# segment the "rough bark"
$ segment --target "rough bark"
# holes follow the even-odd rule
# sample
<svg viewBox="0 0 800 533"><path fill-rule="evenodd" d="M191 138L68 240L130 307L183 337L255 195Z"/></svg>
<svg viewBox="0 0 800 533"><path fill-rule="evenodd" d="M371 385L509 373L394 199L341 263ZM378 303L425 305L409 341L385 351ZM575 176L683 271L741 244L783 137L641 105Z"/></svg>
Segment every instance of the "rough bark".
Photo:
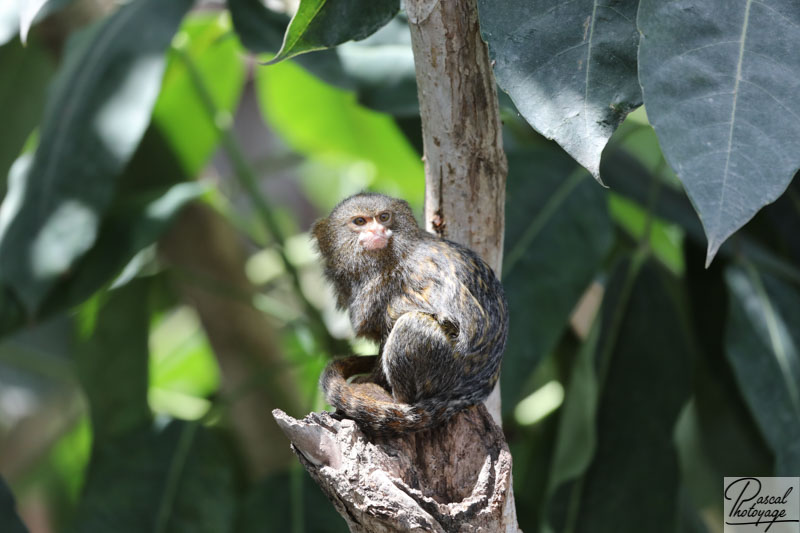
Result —
<svg viewBox="0 0 800 533"><path fill-rule="evenodd" d="M511 505L511 456L501 432L484 405L470 408L438 428L395 438L369 438L361 432L352 420L338 420L328 413L312 413L302 420L296 420L277 410L272 413L289 439L300 461L333 503L354 533L423 532L518 532Z"/></svg>
<svg viewBox="0 0 800 533"><path fill-rule="evenodd" d="M299 459L346 520L352 532L437 531L518 531L511 479L511 456L499 425L499 392L497 388L486 405L472 407L434 430L393 438L371 439L348 420L338 420L326 413L312 413L300 422L276 410L273 414L292 443ZM502 147L501 126L495 84L486 46L480 37L475 0L444 1L432 0L406 0L405 5L411 27L424 139L426 184L425 229L475 249L500 275L503 247L505 187L507 164Z"/></svg>
<svg viewBox="0 0 800 533"><path fill-rule="evenodd" d="M507 164L502 145L502 130L495 82L486 45L480 36L476 1L408 0L406 5L411 31L422 120L426 186L425 209L425 229L467 246L482 256L499 277L501 273L504 236L504 213ZM493 417L500 424L500 398L499 383L486 403Z"/></svg>
<svg viewBox="0 0 800 533"><path fill-rule="evenodd" d="M302 404L292 384L296 381L288 375L289 371L277 343L277 333L263 313L254 308L251 302L256 290L246 277L244 267L246 255L236 232L223 217L207 206L194 204L184 209L176 222L160 243L160 254L176 268L175 282L182 296L198 313L221 370L221 389L226 398L234 434L245 459L248 471L254 479L287 465L292 455L279 443L283 441L278 427L269 415L271 409L279 405L297 413Z"/></svg>

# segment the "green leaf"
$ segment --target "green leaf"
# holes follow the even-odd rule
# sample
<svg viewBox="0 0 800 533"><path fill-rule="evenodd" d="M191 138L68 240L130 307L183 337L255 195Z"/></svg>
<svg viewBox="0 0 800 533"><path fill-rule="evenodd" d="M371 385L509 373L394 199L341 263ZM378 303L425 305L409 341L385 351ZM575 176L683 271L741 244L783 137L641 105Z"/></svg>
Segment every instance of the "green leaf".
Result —
<svg viewBox="0 0 800 533"><path fill-rule="evenodd" d="M246 494L242 505L238 522L240 526L236 533L262 533L267 529L278 532L303 531L318 533L346 533L348 529L345 522L304 469L295 467L291 472L274 474L261 481ZM269 524L269 528L265 528L265 524Z"/></svg>
<svg viewBox="0 0 800 533"><path fill-rule="evenodd" d="M415 67L408 26L400 17L396 17L364 40L345 43L333 49L323 50L313 54L303 54L292 58L295 62L320 79L339 88L355 91L359 103L372 109L398 116L418 116L418 108ZM280 48L282 36L290 20L287 16L268 9L258 0L228 0L228 5L236 32L245 47L256 53L273 53Z"/></svg>
<svg viewBox="0 0 800 533"><path fill-rule="evenodd" d="M22 43L26 43L29 31L35 22L42 19L48 15L69 4L73 0L17 0L20 6L19 21L19 29L20 39Z"/></svg>
<svg viewBox="0 0 800 533"><path fill-rule="evenodd" d="M208 399L218 390L220 375L219 366L197 315L191 308L183 307L167 313L153 330L150 337L151 355L150 359L149 402L152 409L157 413L165 413L185 419L199 419L207 413L210 406Z"/></svg>
<svg viewBox="0 0 800 533"><path fill-rule="evenodd" d="M219 141L218 128L214 122L230 122L239 102L245 82L244 52L238 42L230 33L230 21L226 14L215 14L201 13L188 16L175 38L178 48L171 49L161 91L153 111L153 120L181 163L186 176L196 177L206 165ZM196 88L194 79L186 64L186 58L192 62L220 112L219 116L209 116Z"/></svg>
<svg viewBox="0 0 800 533"><path fill-rule="evenodd" d="M116 442L94 449L86 487L69 532L76 533L185 533L228 533L234 530L236 506L236 478L230 449L217 433L194 423L173 422L162 429L140 431Z"/></svg>
<svg viewBox="0 0 800 533"><path fill-rule="evenodd" d="M330 2L326 0L301 0L298 8L287 29L280 52L268 63L275 63L309 51L329 48L350 40L357 40L365 38L387 23L400 9L400 0L338 0Z"/></svg>
<svg viewBox="0 0 800 533"><path fill-rule="evenodd" d="M180 165L155 128L150 128L122 177L116 198L102 222L97 240L92 247L67 274L61 277L43 304L37 316L41 319L70 308L84 301L101 288L110 284L136 255L149 246L164 232L185 205L205 192L206 188L198 183L161 184L164 176L179 180L184 179ZM17 329L24 324L24 312L22 306L10 293L0 299L0 337Z"/></svg>
<svg viewBox="0 0 800 533"><path fill-rule="evenodd" d="M345 194L331 178L331 168L345 168L350 195L373 183L385 193L403 197L413 205L422 201L424 170L419 156L389 116L368 110L358 105L354 95L322 83L290 61L256 70L256 89L262 113L267 121L293 149L310 157L314 162L325 166L308 191L311 198L331 208Z"/></svg>
<svg viewBox="0 0 800 533"><path fill-rule="evenodd" d="M495 62L494 69L499 86L510 95L519 111L532 126L546 137L555 140L596 178L600 179L600 156L610 136L628 113L642 103L636 68L638 34L635 23L638 0L605 1L595 0L530 2L525 0L479 0L481 30Z"/></svg>
<svg viewBox="0 0 800 533"><path fill-rule="evenodd" d="M642 207L647 207L651 202L653 181L660 178L646 168L634 157L623 150L609 150L603 159L601 171L605 181L613 191L635 201ZM652 209L653 214L677 224L692 238L699 242L703 237L702 228L695 215L690 202L683 191L664 182L660 184L657 197Z"/></svg>
<svg viewBox="0 0 800 533"><path fill-rule="evenodd" d="M274 53L280 49L284 35L290 20L287 15L268 9L261 0L227 0L227 4L235 30L241 42L246 48L255 53Z"/></svg>
<svg viewBox="0 0 800 533"><path fill-rule="evenodd" d="M701 261L705 254L705 243L686 242L684 247L687 258L685 275L694 335L700 349L693 368L694 402L698 429L701 433L703 449L717 476L714 481L714 493L707 496L714 506L722 509L722 502L719 496L719 480L727 473L736 472L744 476L757 476L772 475L774 456L762 436L756 422L746 404L725 353L725 338L726 316L729 312L730 304L724 277L722 261L706 269ZM690 483L693 492L701 487L687 478L686 483ZM693 475L699 473L694 468Z"/></svg>
<svg viewBox="0 0 800 533"><path fill-rule="evenodd" d="M11 491L1 476L0 478L0 531L7 533L27 533L28 531L20 519L17 513L13 495Z"/></svg>
<svg viewBox="0 0 800 533"><path fill-rule="evenodd" d="M756 212L782 194L800 166L800 155L796 148L800 142L800 86L795 82L800 75L800 57L795 51L800 48L800 13L794 0L683 1L642 0L637 21L642 34L639 58L639 74L649 118L655 129L667 160L683 183L701 220L708 239L707 263L711 261L724 241L754 216Z"/></svg>
<svg viewBox="0 0 800 533"><path fill-rule="evenodd" d="M94 441L97 446L103 446L106 442L121 438L133 431L149 427L152 418L147 400L149 315L147 281L141 280L99 297L101 300L84 307L81 314L81 339L76 348L77 369L82 386L88 398Z"/></svg>
<svg viewBox="0 0 800 533"><path fill-rule="evenodd" d="M0 145L0 198L5 191L5 180L11 165L19 155L27 139L39 121L44 103L46 86L53 70L52 62L43 48L36 43L30 43L25 48L17 40L0 47L0 71L4 72L0 80L0 114L3 118L3 141Z"/></svg>
<svg viewBox="0 0 800 533"><path fill-rule="evenodd" d="M637 256L618 265L606 291L600 315L600 338L593 356L594 380L587 372L587 364L579 362L567 393L565 409L574 401L570 396L577 395L575 415L562 420L559 438L560 447L569 446L568 453L561 448L557 453L551 478L554 482L547 507L548 525L553 531L639 533L645 523L649 532L675 532L680 484L677 455L673 442L673 431L679 414L690 393L690 341L680 316L683 311L675 297L677 290L670 278L652 262ZM595 381L597 393L593 402L582 385ZM586 423L594 425L587 437ZM559 485L559 481L573 479Z"/></svg>
<svg viewBox="0 0 800 533"><path fill-rule="evenodd" d="M507 193L505 255L503 278L510 309L509 343L503 364L502 384L503 405L510 409L529 391L525 388L528 378L541 360L553 350L567 325L569 317L579 299L599 272L612 243L612 227L602 189L596 186L587 173L551 142L544 146L523 152L510 151Z"/></svg>
<svg viewBox="0 0 800 533"><path fill-rule="evenodd" d="M791 476L800 472L800 351L800 291L771 276L759 272L751 265L747 264L742 268L731 266L724 272L730 297L730 304L725 337L726 353L746 402L762 433L775 455L775 476Z"/></svg>
<svg viewBox="0 0 800 533"><path fill-rule="evenodd" d="M595 421L598 405L598 381L595 371L595 356L598 346L600 321L596 320L588 337L579 351L569 379L568 392L564 402L557 434L548 493L552 493L553 489L583 474L590 464L595 451L597 440L597 431Z"/></svg>
<svg viewBox="0 0 800 533"><path fill-rule="evenodd" d="M69 3L73 0L6 0L0 3L0 45L7 43L19 33L23 44L26 42L30 27L36 22L55 12Z"/></svg>
<svg viewBox="0 0 800 533"><path fill-rule="evenodd" d="M74 38L61 68L51 86L38 148L25 179L12 183L7 197L0 209L0 255L7 259L0 264L0 281L15 291L29 313L34 313L54 284L94 243L101 217L113 195L116 175L121 171L142 137L158 92L164 67L163 51L170 41L179 22L194 2L190 0L138 0L124 6L112 15Z"/></svg>
<svg viewBox="0 0 800 533"><path fill-rule="evenodd" d="M356 91L359 103L369 108L396 116L407 117L418 117L419 111L415 66L412 48L410 31L407 24L399 18L395 18L373 34L362 41L345 43L335 49L344 74ZM296 60L306 68L314 72L305 59L312 59L315 55L301 57Z"/></svg>

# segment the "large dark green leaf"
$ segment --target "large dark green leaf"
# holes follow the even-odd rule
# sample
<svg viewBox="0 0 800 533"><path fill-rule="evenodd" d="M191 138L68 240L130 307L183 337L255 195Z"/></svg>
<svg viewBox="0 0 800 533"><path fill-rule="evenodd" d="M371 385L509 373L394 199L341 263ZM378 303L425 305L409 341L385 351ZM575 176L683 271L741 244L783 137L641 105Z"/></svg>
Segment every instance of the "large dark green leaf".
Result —
<svg viewBox="0 0 800 533"><path fill-rule="evenodd" d="M27 529L22 522L17 514L13 495L3 479L0 477L0 531L7 533L27 533Z"/></svg>
<svg viewBox="0 0 800 533"><path fill-rule="evenodd" d="M771 475L774 458L745 402L725 352L725 338L726 318L730 305L728 292L723 273L723 261L712 264L710 268L704 268L702 261L705 254L705 243L687 241L685 245L687 293L691 308L691 326L699 347L693 370L694 399L692 405L703 450L717 476L714 482L713 493L707 494L708 502L721 510L722 502L719 496L719 482L726 473L735 472L743 476ZM695 482L691 490L696 491L698 487ZM693 468L693 475L697 474L697 468Z"/></svg>
<svg viewBox="0 0 800 533"><path fill-rule="evenodd" d="M675 296L677 289L670 278L652 262L635 258L618 266L608 286L601 311L600 336L589 367L585 362L577 365L569 386L552 475L551 495L548 505L548 525L553 531L639 533L645 523L648 532L674 532L677 518L679 487L679 471L676 451L673 445L673 430L681 408L688 398L690 387L690 346Z"/></svg>
<svg viewBox="0 0 800 533"><path fill-rule="evenodd" d="M76 533L225 533L233 531L236 511L236 478L230 449L218 434L194 423L172 422L164 429L140 431L115 442L94 449L87 483L72 526L68 531Z"/></svg>
<svg viewBox="0 0 800 533"><path fill-rule="evenodd" d="M605 154L601 167L601 171L605 181L614 192L621 194L635 201L643 207L647 207L651 200L654 180L660 179L647 169L635 158L622 150L610 150ZM686 195L680 190L672 187L666 183L661 183L652 210L655 215L680 225L683 230L692 238L696 240L703 239L702 228Z"/></svg>
<svg viewBox="0 0 800 533"><path fill-rule="evenodd" d="M363 39L384 25L396 15L400 7L399 0L302 0L286 31L281 49L269 63L275 63L306 52L329 48L347 41Z"/></svg>
<svg viewBox="0 0 800 533"><path fill-rule="evenodd" d="M612 242L612 229L602 189L596 185L585 171L551 142L539 148L509 153L508 199L503 280L509 302L511 319L509 345L504 359L502 376L503 406L511 409L525 392L526 382L540 360L552 351L567 325L569 316L578 300L598 273Z"/></svg>
<svg viewBox="0 0 800 533"><path fill-rule="evenodd" d="M348 531L347 525L305 470L296 465L295 469L290 472L271 475L252 488L246 496L240 511L238 533L261 533L265 531L305 531L317 533L344 533Z"/></svg>
<svg viewBox="0 0 800 533"><path fill-rule="evenodd" d="M76 348L77 368L81 383L88 399L95 445L101 447L111 440L122 437L136 430L149 427L152 417L147 401L148 375L148 342L149 328L148 281L139 280L100 297L99 308L89 307L82 312L81 338Z"/></svg>
<svg viewBox="0 0 800 533"><path fill-rule="evenodd" d="M399 18L395 18L373 34L362 41L345 43L335 49L347 79L354 85L360 103L369 108L401 117L418 117L419 109L415 67L412 48L410 31L407 24ZM302 56L297 60L300 64L309 68L302 60Z"/></svg>
<svg viewBox="0 0 800 533"><path fill-rule="evenodd" d="M638 22L642 34L639 57L639 73L649 118L659 137L665 156L683 183L702 221L708 240L707 263L713 258L721 244L761 208L781 195L800 166L800 85L795 82L800 76L800 6L795 0L770 0L755 2L751 0L696 0L688 1L641 0Z"/></svg>
<svg viewBox="0 0 800 533"><path fill-rule="evenodd" d="M418 116L418 108L415 70L408 26L400 17L396 17L364 40L345 43L333 49L321 50L313 54L302 54L293 58L295 62L325 82L343 89L356 91L358 102L369 108L399 116ZM227 0L235 30L245 47L256 53L274 53L281 47L281 39L290 19L286 15L272 11L264 6L259 0Z"/></svg>
<svg viewBox="0 0 800 533"><path fill-rule="evenodd" d="M184 14L193 4L192 0L138 0L124 6L114 14L74 38L62 66L51 87L38 149L25 178L10 184L9 192L0 210L0 255L5 259L0 265L0 281L13 289L30 314L34 312L55 283L95 241L101 216L111 200L116 178L133 152L146 128L159 88L164 67L163 53Z"/></svg>
<svg viewBox="0 0 800 533"><path fill-rule="evenodd" d="M6 178L11 165L18 156L26 140L39 121L45 97L45 89L53 69L50 59L42 47L35 43L30 43L25 48L17 40L0 47L0 72L4 73L0 79L0 114L3 118L2 142L0 142L0 198L4 194Z"/></svg>
<svg viewBox="0 0 800 533"><path fill-rule="evenodd" d="M726 354L734 370L739 386L752 413L775 456L775 476L793 476L800 472L800 351L800 292L775 278L757 271L755 267L748 264L743 267L729 267L726 271L726 280L730 296L730 307L725 337Z"/></svg>
<svg viewBox="0 0 800 533"><path fill-rule="evenodd" d="M72 2L74 0L16 0L20 7L19 20L19 30L21 42L25 43L32 25L37 21L42 19L52 13Z"/></svg>
<svg viewBox="0 0 800 533"><path fill-rule="evenodd" d="M0 45L5 44L19 33L22 43L26 42L31 25L68 4L74 0L6 0L0 3Z"/></svg>
<svg viewBox="0 0 800 533"><path fill-rule="evenodd" d="M611 135L628 112L641 104L641 94L636 71L636 57L638 34L635 23L638 0L582 0L567 2L552 0L533 2L526 0L479 0L481 29L495 63L494 69L500 87L510 95L519 111L532 126L548 138L556 140L565 150L598 179L601 153Z"/></svg>
<svg viewBox="0 0 800 533"><path fill-rule="evenodd" d="M89 298L94 292L111 283L135 255L154 242L168 227L183 206L203 193L206 188L195 182L170 184L170 180L180 181L186 179L180 164L156 128L150 127L136 153L121 178L116 198L102 222L97 240L92 247L67 274L61 277L43 304L37 316L40 319L70 308ZM0 338L24 325L23 307L8 290L7 295L0 298Z"/></svg>
<svg viewBox="0 0 800 533"><path fill-rule="evenodd" d="M227 4L235 30L242 44L248 49L255 53L275 53L280 49L284 35L290 19L287 15L268 9L261 0L227 0Z"/></svg>

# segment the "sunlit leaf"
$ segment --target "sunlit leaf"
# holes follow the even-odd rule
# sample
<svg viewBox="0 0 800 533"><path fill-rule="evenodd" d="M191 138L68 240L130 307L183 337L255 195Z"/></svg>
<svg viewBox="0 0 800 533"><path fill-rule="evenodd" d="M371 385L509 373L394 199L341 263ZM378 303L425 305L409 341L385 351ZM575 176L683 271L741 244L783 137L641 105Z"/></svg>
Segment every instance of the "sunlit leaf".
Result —
<svg viewBox="0 0 800 533"><path fill-rule="evenodd" d="M479 0L481 31L489 46L498 83L511 97L518 110L534 128L548 138L554 139L574 158L600 180L600 156L609 138L628 112L641 104L641 91L637 77L636 55L639 36L635 25L638 0L607 1L595 0L530 2L525 0Z"/></svg>
<svg viewBox="0 0 800 533"><path fill-rule="evenodd" d="M728 359L733 367L739 386L761 431L776 457L775 476L790 476L800 471L800 350L800 291L760 271L749 264L745 268L731 267L726 270L725 276L731 299L725 336L725 348Z"/></svg>
<svg viewBox="0 0 800 533"><path fill-rule="evenodd" d="M170 51L168 64L161 90L153 112L153 120L181 163L187 177L196 177L205 166L219 142L218 128L215 122L223 125L230 122L240 99L245 80L245 68L243 52L236 39L230 35L230 20L226 15L201 13L189 16L180 29L175 40L177 47ZM196 86L201 81L208 90L220 115L210 116L203 103ZM186 58L193 63L201 80L195 80L186 63Z"/></svg>
<svg viewBox="0 0 800 533"><path fill-rule="evenodd" d="M382 187L383 192L402 196L411 203L418 203L422 197L424 178L422 161L390 117L359 106L353 94L327 85L319 81L299 67L288 61L274 66L258 68L256 72L256 87L261 110L266 119L293 149L310 157L313 161L330 166L349 167L347 171L351 174L350 185L358 187L352 194L374 182ZM315 199L318 194L326 202L336 203L340 198L338 189L324 189L334 185L328 168L308 191Z"/></svg>
<svg viewBox="0 0 800 533"><path fill-rule="evenodd" d="M190 308L180 308L163 317L150 335L151 356L150 360L149 401L151 408L156 412L166 413L186 419L198 419L206 413L209 407L208 397L217 390L219 383L219 368L211 348L196 314Z"/></svg>
<svg viewBox="0 0 800 533"><path fill-rule="evenodd" d="M337 0L333 1L321 0L302 0L286 31L281 49L269 63L275 63L302 53L331 47L347 41L363 39L391 20L400 8L400 0Z"/></svg>
<svg viewBox="0 0 800 533"><path fill-rule="evenodd" d="M796 52L800 47L800 13L795 0L769 0L762 2L747 0L680 1L642 0L637 20L642 34L639 58L639 73L649 118L657 133L666 158L684 185L702 221L708 240L707 262L711 261L724 241L754 216L756 212L782 194L800 166L800 155L796 148L800 143L800 87L796 81L800 75L800 57Z"/></svg>
<svg viewBox="0 0 800 533"><path fill-rule="evenodd" d="M11 184L7 197L0 209L0 255L5 259L0 265L0 281L13 289L29 313L33 313L56 282L95 242L100 220L113 195L115 180L138 144L149 121L164 69L164 51L184 14L194 3L190 0L140 0L123 6L111 16L74 37L63 64L51 86L38 148L25 178Z"/></svg>

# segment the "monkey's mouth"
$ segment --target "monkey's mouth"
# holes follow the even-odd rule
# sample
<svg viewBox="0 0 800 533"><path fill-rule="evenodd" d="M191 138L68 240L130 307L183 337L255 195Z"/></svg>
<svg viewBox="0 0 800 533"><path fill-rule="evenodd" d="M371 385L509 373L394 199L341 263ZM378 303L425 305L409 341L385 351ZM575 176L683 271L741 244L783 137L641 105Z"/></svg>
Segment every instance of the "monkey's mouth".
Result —
<svg viewBox="0 0 800 533"><path fill-rule="evenodd" d="M360 234L358 239L363 248L367 250L378 250L386 247L392 234L391 230L385 229L381 231L365 231Z"/></svg>

